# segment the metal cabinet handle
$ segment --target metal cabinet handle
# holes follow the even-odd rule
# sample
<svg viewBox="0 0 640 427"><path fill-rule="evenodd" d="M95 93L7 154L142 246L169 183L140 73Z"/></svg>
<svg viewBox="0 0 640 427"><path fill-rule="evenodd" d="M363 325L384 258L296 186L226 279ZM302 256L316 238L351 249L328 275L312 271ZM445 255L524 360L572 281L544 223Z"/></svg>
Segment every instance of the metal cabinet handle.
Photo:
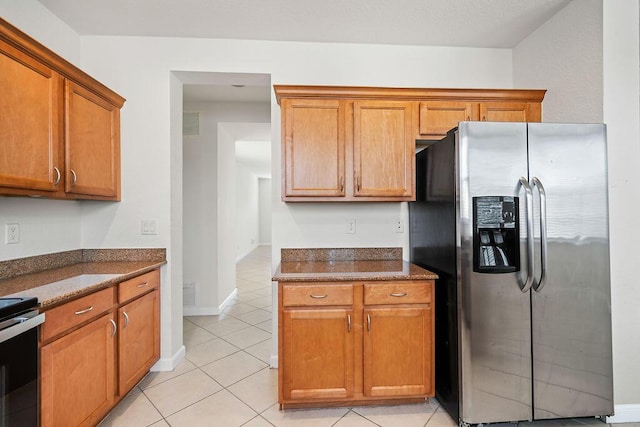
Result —
<svg viewBox="0 0 640 427"><path fill-rule="evenodd" d="M72 169L70 169L70 173L72 174L72 181L71 186L75 186L77 181L77 177L76 172Z"/></svg>
<svg viewBox="0 0 640 427"><path fill-rule="evenodd" d="M468 117L467 115L467 121L470 121L471 120L469 115Z"/></svg>
<svg viewBox="0 0 640 427"><path fill-rule="evenodd" d="M340 192L342 193L344 190L344 177L341 176L340 179Z"/></svg>
<svg viewBox="0 0 640 427"><path fill-rule="evenodd" d="M526 178L522 177L519 180L519 184L525 189L527 233L527 279L523 282L519 279L519 285L522 292L525 293L529 291L533 283L534 275L534 247L533 224L533 199L532 190Z"/></svg>
<svg viewBox="0 0 640 427"><path fill-rule="evenodd" d="M407 295L407 293L391 293L390 296L395 297L403 297Z"/></svg>
<svg viewBox="0 0 640 427"><path fill-rule="evenodd" d="M129 321L129 317L126 312L123 311L122 313L124 318L124 322L123 329L127 329L126 328L128 325Z"/></svg>
<svg viewBox="0 0 640 427"><path fill-rule="evenodd" d="M350 332L351 330L351 317L348 313L347 318L347 331Z"/></svg>
<svg viewBox="0 0 640 427"><path fill-rule="evenodd" d="M310 294L309 296L312 298L318 299L322 299L327 297L328 295L326 294L322 295L318 295Z"/></svg>
<svg viewBox="0 0 640 427"><path fill-rule="evenodd" d="M482 121L487 121L486 116L483 116L482 119Z"/></svg>
<svg viewBox="0 0 640 427"><path fill-rule="evenodd" d="M148 282L143 282L145 283L139 284L135 287L139 288L142 288L148 285Z"/></svg>
<svg viewBox="0 0 640 427"><path fill-rule="evenodd" d="M92 306L89 307L75 312L75 315L81 315L88 312L92 311L94 307Z"/></svg>
<svg viewBox="0 0 640 427"><path fill-rule="evenodd" d="M115 335L117 331L117 326L114 320L113 319L109 319L110 323L112 324L113 330L111 336L111 337L115 336Z"/></svg>
<svg viewBox="0 0 640 427"><path fill-rule="evenodd" d="M541 254L541 273L539 281L534 280L533 288L535 292L540 292L544 286L546 282L547 256L547 241L546 218L546 192L542 183L537 177L533 177L532 180L533 184L538 190L540 205L540 232Z"/></svg>
<svg viewBox="0 0 640 427"><path fill-rule="evenodd" d="M371 327L371 319L369 314L367 314L367 331L370 331Z"/></svg>
<svg viewBox="0 0 640 427"><path fill-rule="evenodd" d="M56 167L54 165L54 169L56 173L56 178L54 181L53 186L58 185L61 179L61 174L60 170Z"/></svg>
<svg viewBox="0 0 640 427"><path fill-rule="evenodd" d="M356 184L357 190L359 193L361 185L360 182L360 177L358 177L360 176L356 177Z"/></svg>

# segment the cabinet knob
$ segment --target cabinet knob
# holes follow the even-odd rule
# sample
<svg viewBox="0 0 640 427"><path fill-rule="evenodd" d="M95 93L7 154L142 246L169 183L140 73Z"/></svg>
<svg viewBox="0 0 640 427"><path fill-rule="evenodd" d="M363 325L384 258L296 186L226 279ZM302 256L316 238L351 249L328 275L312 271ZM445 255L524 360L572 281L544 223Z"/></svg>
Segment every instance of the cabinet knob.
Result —
<svg viewBox="0 0 640 427"><path fill-rule="evenodd" d="M70 173L72 174L72 181L71 186L75 186L77 181L77 177L76 172L72 169L70 169Z"/></svg>
<svg viewBox="0 0 640 427"><path fill-rule="evenodd" d="M54 169L57 175L55 180L54 181L53 186L58 185L61 179L61 173L59 169L58 168L54 166Z"/></svg>

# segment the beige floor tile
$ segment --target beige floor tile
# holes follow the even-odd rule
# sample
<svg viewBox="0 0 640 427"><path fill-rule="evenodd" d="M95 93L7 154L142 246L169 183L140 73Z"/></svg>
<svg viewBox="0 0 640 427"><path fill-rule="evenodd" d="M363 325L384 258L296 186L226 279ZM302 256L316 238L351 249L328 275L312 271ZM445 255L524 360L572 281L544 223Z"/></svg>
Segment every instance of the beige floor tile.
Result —
<svg viewBox="0 0 640 427"><path fill-rule="evenodd" d="M100 424L101 427L147 426L163 419L162 416L145 395L137 388L136 388L126 396L118 404Z"/></svg>
<svg viewBox="0 0 640 427"><path fill-rule="evenodd" d="M243 302L240 302L236 304L228 307L223 310L223 313L235 316L246 313L257 310L255 309L257 308L253 306Z"/></svg>
<svg viewBox="0 0 640 427"><path fill-rule="evenodd" d="M170 427L168 423L163 419L149 426L150 427ZM131 426L134 427L138 427L136 426Z"/></svg>
<svg viewBox="0 0 640 427"><path fill-rule="evenodd" d="M220 321L214 323L210 323L203 325L203 328L217 336L222 337L231 333L250 327L251 325L247 323L233 317L229 316L229 317Z"/></svg>
<svg viewBox="0 0 640 427"><path fill-rule="evenodd" d="M233 394L257 412L259 413L265 410L277 402L277 370L273 369L264 369L242 380L227 388Z"/></svg>
<svg viewBox="0 0 640 427"><path fill-rule="evenodd" d="M438 408L438 409L429 420L426 427L457 427L458 423L450 416L448 412L442 408Z"/></svg>
<svg viewBox="0 0 640 427"><path fill-rule="evenodd" d="M229 342L235 346L242 349L246 348L271 338L271 334L268 332L256 327L252 326L251 327L226 335L222 338L226 341Z"/></svg>
<svg viewBox="0 0 640 427"><path fill-rule="evenodd" d="M272 294L272 288L270 284L269 286L255 290L251 291L259 295L266 296L271 296Z"/></svg>
<svg viewBox="0 0 640 427"><path fill-rule="evenodd" d="M140 382L139 387L143 390L156 385L173 378L186 373L197 368L190 360L184 359L175 367L173 371L150 372L144 379Z"/></svg>
<svg viewBox="0 0 640 427"><path fill-rule="evenodd" d="M219 316L215 316L211 315L209 316L189 316L185 317L185 319L194 324L198 326L201 326L208 323L217 321ZM184 321L183 324L184 326Z"/></svg>
<svg viewBox="0 0 640 427"><path fill-rule="evenodd" d="M183 427L240 426L253 418L257 415L252 409L225 390L222 390L168 417L167 420L172 427Z"/></svg>
<svg viewBox="0 0 640 427"><path fill-rule="evenodd" d="M235 316L239 319L243 321L252 325L271 319L272 315L271 312L261 309L257 309L257 310L247 313Z"/></svg>
<svg viewBox="0 0 640 427"><path fill-rule="evenodd" d="M422 404L402 405L385 406L359 407L352 408L354 412L381 426L388 427L423 427L429 420L437 409L438 405L434 402Z"/></svg>
<svg viewBox="0 0 640 427"><path fill-rule="evenodd" d="M259 308L267 307L272 305L272 297L273 296L270 295L266 296L261 296L255 299L246 302L249 304Z"/></svg>
<svg viewBox="0 0 640 427"><path fill-rule="evenodd" d="M183 332L183 339L184 345L188 348L211 340L217 338L217 336L199 326L195 326L194 328L185 329Z"/></svg>
<svg viewBox="0 0 640 427"><path fill-rule="evenodd" d="M332 426L344 416L349 410L349 408L315 409L295 410L288 410L280 411L277 404L272 406L260 415L276 427L324 427Z"/></svg>
<svg viewBox="0 0 640 427"><path fill-rule="evenodd" d="M271 351L272 341L271 339L264 341L248 347L243 350L256 357L264 362L268 364L271 362Z"/></svg>
<svg viewBox="0 0 640 427"><path fill-rule="evenodd" d="M144 390L144 393L165 418L166 417L215 393L221 389L220 385L200 370L194 370L185 374Z"/></svg>
<svg viewBox="0 0 640 427"><path fill-rule="evenodd" d="M333 426L335 427L374 427L378 425L360 415L352 411L350 411Z"/></svg>
<svg viewBox="0 0 640 427"><path fill-rule="evenodd" d="M241 427L272 427L273 425L260 416L257 416L248 422L242 425L244 426Z"/></svg>
<svg viewBox="0 0 640 427"><path fill-rule="evenodd" d="M254 300L258 299L263 298L263 295L261 295L252 291L239 291L237 296L236 297L236 301L247 303L249 303Z"/></svg>
<svg viewBox="0 0 640 427"><path fill-rule="evenodd" d="M257 327L261 329L271 333L273 329L273 321L274 320L270 319L263 322L261 322L255 325Z"/></svg>
<svg viewBox="0 0 640 427"><path fill-rule="evenodd" d="M187 348L185 357L197 366L199 367L237 352L239 349L226 341L219 339L215 339L190 348Z"/></svg>
<svg viewBox="0 0 640 427"><path fill-rule="evenodd" d="M262 369L266 368L268 365L262 361L247 353L240 351L224 358L203 366L201 369L223 386L227 387L253 374Z"/></svg>

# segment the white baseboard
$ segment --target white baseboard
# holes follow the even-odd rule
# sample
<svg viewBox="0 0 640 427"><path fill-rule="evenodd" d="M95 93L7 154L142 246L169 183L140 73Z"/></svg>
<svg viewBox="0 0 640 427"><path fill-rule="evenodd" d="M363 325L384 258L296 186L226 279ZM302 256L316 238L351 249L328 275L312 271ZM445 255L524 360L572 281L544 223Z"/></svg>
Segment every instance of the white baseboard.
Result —
<svg viewBox="0 0 640 427"><path fill-rule="evenodd" d="M238 291L235 287L234 289L228 297L219 305L218 310L219 313L222 313L223 311L237 295Z"/></svg>
<svg viewBox="0 0 640 427"><path fill-rule="evenodd" d="M606 417L606 423L623 423L640 422L640 404L627 404L625 405L614 405L614 411L615 415L611 417Z"/></svg>
<svg viewBox="0 0 640 427"><path fill-rule="evenodd" d="M190 306L183 306L183 316L196 316L217 315L221 314L218 307L212 307Z"/></svg>
<svg viewBox="0 0 640 427"><path fill-rule="evenodd" d="M154 372L161 371L172 371L184 358L186 353L186 349L184 345L170 358L161 358L152 366L150 370Z"/></svg>

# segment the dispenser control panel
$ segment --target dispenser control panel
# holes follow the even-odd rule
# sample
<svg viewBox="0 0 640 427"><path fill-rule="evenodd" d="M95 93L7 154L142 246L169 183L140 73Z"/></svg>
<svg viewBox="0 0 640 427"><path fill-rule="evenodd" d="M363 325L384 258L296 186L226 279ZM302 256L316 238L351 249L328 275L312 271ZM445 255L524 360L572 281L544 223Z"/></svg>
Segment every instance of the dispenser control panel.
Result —
<svg viewBox="0 0 640 427"><path fill-rule="evenodd" d="M508 196L483 196L473 198L473 239L474 249L473 264L475 272L486 273L504 273L520 271L518 204L518 197Z"/></svg>

